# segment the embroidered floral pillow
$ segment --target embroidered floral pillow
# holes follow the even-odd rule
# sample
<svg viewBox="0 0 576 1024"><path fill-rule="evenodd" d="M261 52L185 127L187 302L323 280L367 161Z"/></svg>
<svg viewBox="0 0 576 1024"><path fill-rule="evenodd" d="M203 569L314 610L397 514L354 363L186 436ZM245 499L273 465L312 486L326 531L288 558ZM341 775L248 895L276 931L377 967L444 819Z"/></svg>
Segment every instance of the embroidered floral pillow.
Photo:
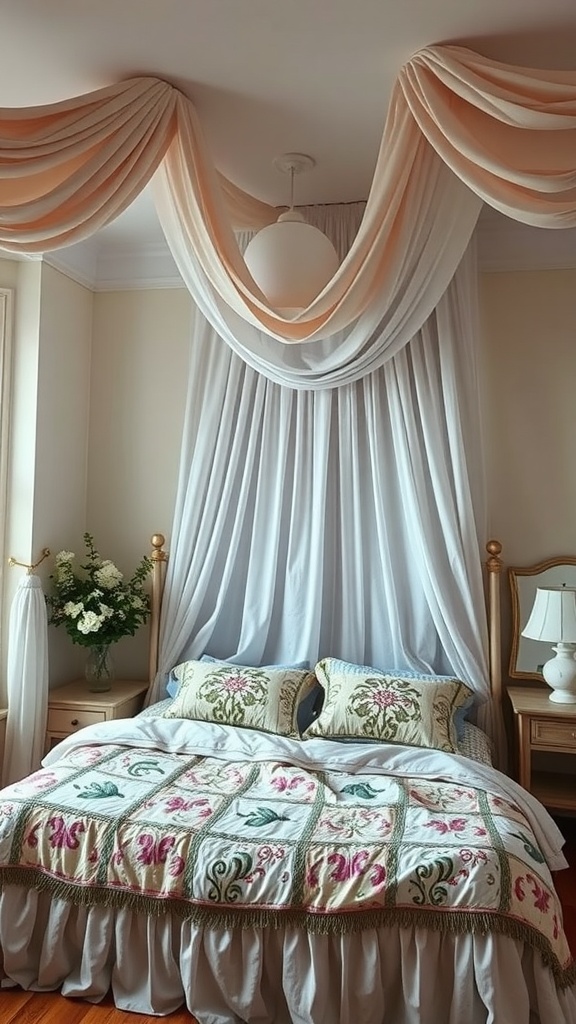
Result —
<svg viewBox="0 0 576 1024"><path fill-rule="evenodd" d="M384 676L392 676L400 679L409 678L428 683L443 682L447 681L460 682L455 676L435 673L425 673L412 670L399 670L395 668L376 668L371 666L361 665L334 658L329 658L331 675L343 673L357 675ZM475 703L474 694L470 690L469 698L455 711L455 721L458 743L461 743L464 737L464 728L468 715Z"/></svg>
<svg viewBox="0 0 576 1024"><path fill-rule="evenodd" d="M392 674L371 673L369 668L362 673L345 671L345 663L327 657L316 665L315 674L327 693L320 715L306 731L305 736L339 739L375 740L437 749L457 753L458 743L455 720L456 712L469 701L471 690L459 680L424 680L396 677Z"/></svg>
<svg viewBox="0 0 576 1024"><path fill-rule="evenodd" d="M237 666L216 662L188 661L176 667L172 672L179 684L177 695L162 716L168 718L183 718L257 729L270 733L299 738L297 715L298 705L316 683L315 674L309 671L284 668L262 668Z"/></svg>

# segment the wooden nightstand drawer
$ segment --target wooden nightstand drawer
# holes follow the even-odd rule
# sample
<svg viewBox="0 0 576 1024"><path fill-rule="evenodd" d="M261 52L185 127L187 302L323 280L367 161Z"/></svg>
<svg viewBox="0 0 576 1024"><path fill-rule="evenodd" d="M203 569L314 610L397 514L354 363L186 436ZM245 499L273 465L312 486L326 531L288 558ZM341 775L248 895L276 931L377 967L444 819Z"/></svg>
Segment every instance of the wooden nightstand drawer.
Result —
<svg viewBox="0 0 576 1024"><path fill-rule="evenodd" d="M576 722L565 722L549 720L537 720L531 719L531 743L536 746L559 748L576 751Z"/></svg>
<svg viewBox="0 0 576 1024"><path fill-rule="evenodd" d="M109 691L94 692L89 690L85 680L77 680L53 689L49 695L45 746L46 752L67 736L85 727L135 715L141 710L149 683L142 681L115 680Z"/></svg>
<svg viewBox="0 0 576 1024"><path fill-rule="evenodd" d="M102 722L106 720L106 711L94 711L75 708L76 709L62 709L50 708L48 712L47 727L47 732L66 735L86 726Z"/></svg>
<svg viewBox="0 0 576 1024"><path fill-rule="evenodd" d="M515 736L519 783L536 796L551 812L576 814L576 704L566 703L557 703L550 701L549 688L533 686L508 687L508 692L515 718Z"/></svg>

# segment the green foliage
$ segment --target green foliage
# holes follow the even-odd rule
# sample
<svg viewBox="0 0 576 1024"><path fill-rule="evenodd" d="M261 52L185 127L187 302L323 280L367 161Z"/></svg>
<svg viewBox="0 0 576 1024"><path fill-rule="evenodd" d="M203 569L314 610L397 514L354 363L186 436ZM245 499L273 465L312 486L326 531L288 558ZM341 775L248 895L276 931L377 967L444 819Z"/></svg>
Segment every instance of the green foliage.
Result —
<svg viewBox="0 0 576 1024"><path fill-rule="evenodd" d="M51 575L52 591L46 599L49 612L49 623L56 626L63 625L73 643L87 647L108 645L127 635L134 635L137 629L146 622L150 612L150 601L144 585L152 567L152 561L145 555L130 579L125 581L123 575L113 562L102 558L95 548L92 534L84 533L84 540L87 551L86 560L75 573L73 566L75 553L63 550L57 554L55 572Z"/></svg>

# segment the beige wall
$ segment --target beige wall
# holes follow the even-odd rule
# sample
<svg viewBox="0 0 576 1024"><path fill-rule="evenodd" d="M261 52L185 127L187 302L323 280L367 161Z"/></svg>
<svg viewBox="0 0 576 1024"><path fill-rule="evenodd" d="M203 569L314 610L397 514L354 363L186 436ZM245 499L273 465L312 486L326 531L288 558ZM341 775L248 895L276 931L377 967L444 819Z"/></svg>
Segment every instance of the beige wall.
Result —
<svg viewBox="0 0 576 1024"><path fill-rule="evenodd" d="M76 550L84 531L87 512L87 466L91 373L93 293L49 266L44 264L42 280L37 446L36 491L34 506L35 551L47 545L54 554L63 548ZM49 627L51 685L73 678L84 665L84 652L70 643L63 630ZM52 571L52 558L44 575Z"/></svg>
<svg viewBox="0 0 576 1024"><path fill-rule="evenodd" d="M187 387L191 299L185 289L103 293L95 296L91 384L90 432L88 467L88 526L104 556L112 558L126 574L131 574L143 554L149 553L151 534L161 531L169 539L172 522ZM142 630L133 638L124 638L116 647L117 672L133 678L147 678L147 630Z"/></svg>
<svg viewBox="0 0 576 1024"><path fill-rule="evenodd" d="M189 344L190 297L184 289L140 291L96 295L43 262L0 260L0 285L15 289L15 320L13 346L13 391L8 488L9 504L5 551L27 564L36 561L45 546L54 554L64 548L83 554L83 531L91 531L104 556L114 559L127 575L150 548L151 533L161 531L170 537L186 391ZM85 650L71 643L63 630L49 628L50 686L78 677L83 670ZM117 669L124 677L147 677L147 631L117 644ZM0 704L6 693L6 639L10 606L18 581L25 570L15 567L6 572L2 616ZM53 556L37 570L48 592Z"/></svg>
<svg viewBox="0 0 576 1024"><path fill-rule="evenodd" d="M480 306L482 319L483 393L482 406L487 488L489 536L501 541L505 565L530 565L553 556L576 553L576 270L489 273L480 276ZM510 603L508 575L502 574L502 636L504 671L508 668L511 627Z"/></svg>
<svg viewBox="0 0 576 1024"><path fill-rule="evenodd" d="M15 288L14 331L12 361L13 378L8 477L8 504L6 547L8 554L26 563L36 562L45 546L54 552L65 546L71 547L82 535L86 514L86 470L93 296L91 292L40 261L0 261L0 282ZM64 637L50 629L50 656L52 681L62 681L73 669L76 653ZM7 635L9 608L20 577L25 570L15 566L7 571L2 609L3 637ZM1 694L5 694L6 645L2 643ZM46 589L51 565L48 560L38 570Z"/></svg>
<svg viewBox="0 0 576 1024"><path fill-rule="evenodd" d="M559 554L576 552L576 270L495 273L481 275L481 309L485 384L483 405L490 534L502 542L504 558L510 564L526 564Z"/></svg>

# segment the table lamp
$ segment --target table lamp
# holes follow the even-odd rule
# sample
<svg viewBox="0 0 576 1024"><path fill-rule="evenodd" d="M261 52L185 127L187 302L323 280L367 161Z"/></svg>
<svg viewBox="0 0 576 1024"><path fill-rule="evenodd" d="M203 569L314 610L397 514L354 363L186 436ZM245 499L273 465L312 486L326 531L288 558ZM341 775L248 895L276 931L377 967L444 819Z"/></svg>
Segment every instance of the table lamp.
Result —
<svg viewBox="0 0 576 1024"><path fill-rule="evenodd" d="M533 608L527 623L521 633L522 636L539 641L552 642L555 655L543 665L542 673L545 680L552 690L549 699L557 703L576 703L576 588L560 587L537 588Z"/></svg>

